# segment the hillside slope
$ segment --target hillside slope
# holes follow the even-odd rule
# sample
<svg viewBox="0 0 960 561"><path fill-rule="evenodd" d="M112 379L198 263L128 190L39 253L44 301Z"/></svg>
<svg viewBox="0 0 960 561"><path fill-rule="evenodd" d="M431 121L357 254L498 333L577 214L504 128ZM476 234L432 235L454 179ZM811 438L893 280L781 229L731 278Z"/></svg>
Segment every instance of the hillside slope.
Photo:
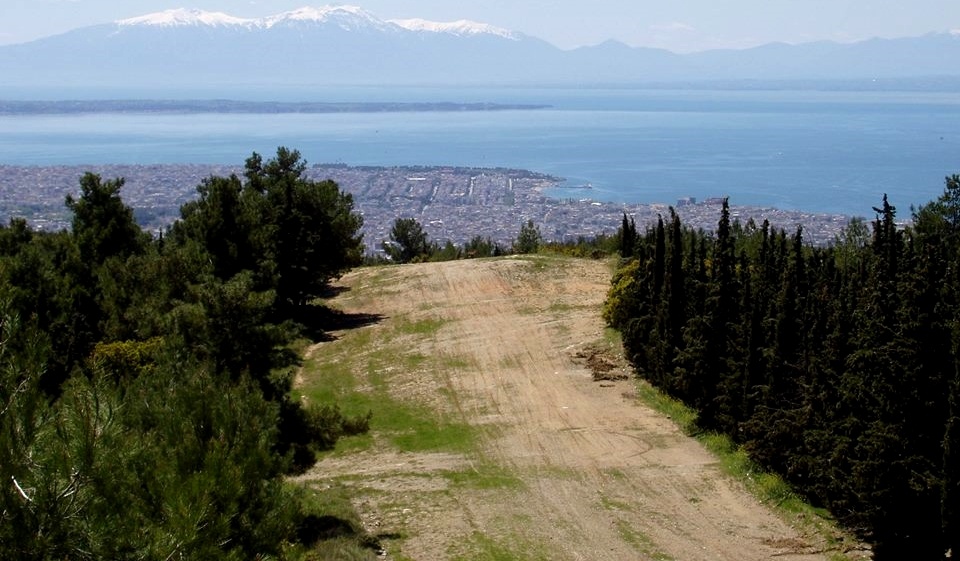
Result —
<svg viewBox="0 0 960 561"><path fill-rule="evenodd" d="M338 396L348 408L358 395L375 396L373 436L345 445L319 462L302 480L320 486L348 486L369 532L380 539L389 559L563 559L803 560L826 559L825 544L785 522L719 471L715 458L663 416L637 402L635 380L594 382L588 362L621 366L616 345L606 337L599 311L611 277L610 262L532 257L358 269L341 280L342 292L330 301L354 326L311 348L299 384L308 400L322 394L334 383L347 390ZM388 423L392 404L406 404L431 426L408 429Z"/></svg>

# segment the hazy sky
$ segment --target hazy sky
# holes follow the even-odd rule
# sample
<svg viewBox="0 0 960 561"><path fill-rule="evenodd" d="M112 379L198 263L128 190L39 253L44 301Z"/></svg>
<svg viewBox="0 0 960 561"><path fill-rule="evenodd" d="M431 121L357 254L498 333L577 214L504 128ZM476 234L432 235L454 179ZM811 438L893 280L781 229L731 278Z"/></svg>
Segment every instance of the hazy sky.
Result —
<svg viewBox="0 0 960 561"><path fill-rule="evenodd" d="M874 37L899 37L960 28L960 0L578 0L361 0L342 2L299 0L0 0L0 44L18 43L80 27L180 7L220 11L241 17L262 17L308 5L339 3L358 5L385 19L418 17L438 21L472 19L532 35L566 49L616 39L633 46L650 46L685 52L715 48L742 48L775 41L794 43L818 40L850 41Z"/></svg>

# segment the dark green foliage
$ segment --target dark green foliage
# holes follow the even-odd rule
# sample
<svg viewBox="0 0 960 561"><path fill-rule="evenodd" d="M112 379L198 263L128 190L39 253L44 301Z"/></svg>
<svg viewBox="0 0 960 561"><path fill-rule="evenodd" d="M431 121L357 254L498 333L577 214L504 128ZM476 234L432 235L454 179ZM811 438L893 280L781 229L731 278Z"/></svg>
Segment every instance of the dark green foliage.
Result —
<svg viewBox="0 0 960 561"><path fill-rule="evenodd" d="M120 197L120 190L124 183L123 179L102 182L100 176L88 172L80 180L81 192L79 200L67 195L66 204L73 214L72 232L76 239L83 261L90 265L102 264L107 258L114 257L124 258L142 251L145 245L145 235L135 222L132 210L123 203Z"/></svg>
<svg viewBox="0 0 960 561"><path fill-rule="evenodd" d="M633 256L635 247L638 240L638 235L633 217L628 218L625 212L622 219L622 224L617 236L619 243L619 251L621 258L627 259Z"/></svg>
<svg viewBox="0 0 960 561"><path fill-rule="evenodd" d="M601 235L590 238L582 237L560 241L544 241L537 227L530 221L523 225L519 235L510 248L506 249L489 238L475 236L462 246L458 246L449 240L442 245L432 242L417 220L413 218L397 218L391 230L390 239L381 244L387 258L371 254L366 257L366 263L373 264L452 261L451 260L501 256L511 253L535 253L541 251L575 257L598 259L614 253L621 237Z"/></svg>
<svg viewBox="0 0 960 561"><path fill-rule="evenodd" d="M4 240L4 252L0 257L0 286L4 287L12 314L36 324L37 328L57 343L57 352L49 357L39 385L49 394L55 395L76 364L85 358L98 338L98 321L102 313L97 304L97 286L91 268L81 258L79 250L72 236L64 232L52 234L25 234L22 228L26 225L13 222L9 228L0 228L0 240Z"/></svg>
<svg viewBox="0 0 960 561"><path fill-rule="evenodd" d="M173 228L174 239L182 244L192 242L200 245L210 256L214 275L221 279L228 279L243 270L256 271L260 269L258 261L264 257L265 240L255 234L258 224L258 199L256 191L245 193L239 177L232 176L228 178L218 177L207 178L197 189L199 198L184 205L181 210L182 219Z"/></svg>
<svg viewBox="0 0 960 561"><path fill-rule="evenodd" d="M275 407L247 383L226 383L198 368L180 365L159 367L148 376L135 377L121 387L111 380L71 378L57 402L49 404L34 384L38 363L19 365L7 355L2 357L3 385L17 390L3 396L2 437L5 454L2 493L4 524L0 525L0 557L12 559L163 559L172 556L193 559L242 559L278 554L282 536L292 536L293 507L278 478L286 468L285 460L271 451L277 434Z"/></svg>
<svg viewBox="0 0 960 561"><path fill-rule="evenodd" d="M467 258L477 258L498 256L507 253L504 249L494 242L488 237L485 238L478 235L473 238L464 245L462 255Z"/></svg>
<svg viewBox="0 0 960 561"><path fill-rule="evenodd" d="M535 226L532 220L528 220L528 222L522 225L517 238L513 244L513 249L514 253L523 254L530 254L535 253L539 250L540 246L543 241L539 228Z"/></svg>
<svg viewBox="0 0 960 561"><path fill-rule="evenodd" d="M745 447L755 461L782 475L812 501L827 507L839 520L874 544L875 559L943 558L948 550L956 552L960 490L958 471L957 385L960 341L960 176L951 176L941 198L916 210L910 227L897 225L896 210L884 197L869 235L862 221L853 221L830 248L805 247L800 229L790 238L782 231L771 231L768 225L731 223L725 204L715 233L683 232L675 214L668 229L662 221L624 248L623 235L631 226L624 216L620 247L634 257L616 273L604 312L606 321L623 332L625 350L641 376L697 408L702 429L723 431Z"/></svg>
<svg viewBox="0 0 960 561"><path fill-rule="evenodd" d="M354 212L352 195L342 192L333 181L312 181L303 177L306 165L297 151L280 147L275 158L265 163L256 152L246 162L245 183L235 176L227 178L210 177L198 189L199 199L183 206L183 219L173 226L169 240L178 248L187 250L194 244L209 257L215 276L224 282L242 271L251 272L255 289L274 291L276 308L287 310L303 307L309 300L321 294L329 282L362 261L362 218Z"/></svg>
<svg viewBox="0 0 960 561"><path fill-rule="evenodd" d="M399 218L394 221L390 234L390 240L383 243L383 249L392 260L397 263L407 263L427 260L438 249L428 240L428 236L416 219L412 218Z"/></svg>
<svg viewBox="0 0 960 561"><path fill-rule="evenodd" d="M74 215L73 232L32 233L21 220L0 228L0 476L0 559L247 559L281 557L300 537L302 496L284 488L283 475L311 467L318 451L330 448L342 436L367 431L370 417L345 418L336 407L306 407L292 396L292 353L285 347L303 331L293 320L305 302L360 258L359 217L352 213L352 201L332 183L303 180L303 165L297 152L279 149L277 159L263 164L255 154L248 163L246 185L237 178L210 178L199 187L200 199L187 205L171 235L152 240L135 226L132 213L118 197L122 180L104 182L90 173L81 180L81 196L66 202Z"/></svg>
<svg viewBox="0 0 960 561"><path fill-rule="evenodd" d="M542 241L539 251L543 253L550 253L581 258L600 259L615 254L617 250L618 239L614 236L600 234L593 237L578 236L576 240L570 239L562 241ZM499 254L505 253L501 250Z"/></svg>

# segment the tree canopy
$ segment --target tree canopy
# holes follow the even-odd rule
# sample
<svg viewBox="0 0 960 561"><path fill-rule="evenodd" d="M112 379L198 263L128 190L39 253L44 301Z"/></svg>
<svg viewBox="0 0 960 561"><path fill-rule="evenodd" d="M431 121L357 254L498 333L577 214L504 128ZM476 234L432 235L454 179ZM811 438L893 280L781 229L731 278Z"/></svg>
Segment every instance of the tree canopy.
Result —
<svg viewBox="0 0 960 561"><path fill-rule="evenodd" d="M257 152L246 160L245 181L235 176L209 178L198 189L199 198L183 206L183 219L174 226L170 241L181 246L197 244L211 257L214 275L224 281L243 270L251 271L257 288L275 290L278 305L285 308L302 306L321 293L328 283L350 268L361 263L363 255L362 217L354 211L352 195L344 192L332 181L314 181L305 177L306 165L297 151L280 147L275 158L265 162Z"/></svg>
<svg viewBox="0 0 960 561"><path fill-rule="evenodd" d="M521 254L527 254L536 253L539 249L543 241L541 233L538 227L534 224L532 220L529 220L521 226L518 236L514 242L513 247L513 252Z"/></svg>
<svg viewBox="0 0 960 561"><path fill-rule="evenodd" d="M939 558L958 550L960 491L958 463L957 394L960 383L960 244L960 176L948 176L942 197L914 211L910 226L899 225L896 209L884 195L869 233L863 221L853 221L829 248L805 246L800 227L791 235L764 225L732 223L725 202L715 233L685 230L672 210L669 231L662 220L644 234L635 234L625 216L620 236L623 265L615 275L603 316L623 333L625 353L643 378L698 410L701 429L726 433L761 465L782 475L801 493L874 545L874 559Z"/></svg>
<svg viewBox="0 0 960 561"><path fill-rule="evenodd" d="M298 312L333 279L361 260L360 216L353 212L352 199L331 182L308 180L300 153L282 148L265 164L256 153L248 160L246 177L210 177L198 187L198 199L183 206L179 222L164 236L153 238L140 230L120 195L123 179L105 181L90 173L81 178L79 196L66 198L74 219L71 232L35 233L16 219L0 231L0 444L5 459L0 464L0 557L7 559L248 559L286 556L302 537L306 508L297 491L283 483L283 476L312 466L317 451L331 447L341 435L365 431L369 417L345 418L334 405L306 405L291 395L293 356L287 347L294 338L313 333L296 322L305 315Z"/></svg>

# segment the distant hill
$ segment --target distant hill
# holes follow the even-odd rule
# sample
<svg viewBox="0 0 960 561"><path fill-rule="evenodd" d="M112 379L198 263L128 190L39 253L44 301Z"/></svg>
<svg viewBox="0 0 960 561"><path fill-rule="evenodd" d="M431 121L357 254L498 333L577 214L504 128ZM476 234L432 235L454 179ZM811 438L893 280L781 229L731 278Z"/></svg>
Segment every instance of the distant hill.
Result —
<svg viewBox="0 0 960 561"><path fill-rule="evenodd" d="M613 41L572 50L562 50L540 39L470 20L444 23L421 20L383 20L358 7L340 6L301 9L265 18L243 19L220 13L178 9L80 29L31 42L0 47L0 73L6 86L29 87L88 86L111 87L199 87L262 86L455 84L595 85L744 80L880 80L960 76L960 34L949 32L902 39L876 39L850 44L821 42L797 45L773 44L745 50L718 50L682 55L659 49L635 48Z"/></svg>

